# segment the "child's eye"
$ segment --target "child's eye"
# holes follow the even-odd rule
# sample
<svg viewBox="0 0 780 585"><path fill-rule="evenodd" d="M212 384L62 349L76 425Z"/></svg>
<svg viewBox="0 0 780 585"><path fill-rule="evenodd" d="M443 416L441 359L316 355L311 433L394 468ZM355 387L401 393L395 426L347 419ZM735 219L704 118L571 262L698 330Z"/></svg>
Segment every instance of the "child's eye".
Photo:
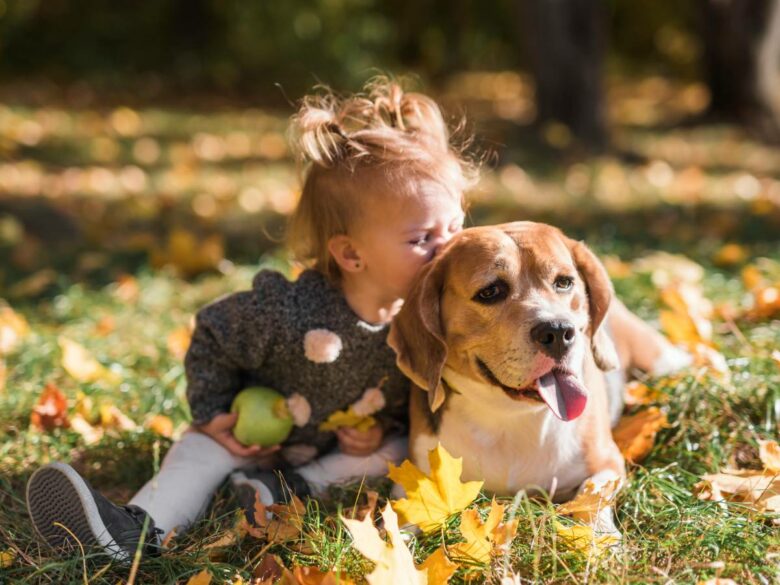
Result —
<svg viewBox="0 0 780 585"><path fill-rule="evenodd" d="M430 234L426 234L412 240L408 242L411 243L409 244L420 246L424 245L428 242L430 238Z"/></svg>

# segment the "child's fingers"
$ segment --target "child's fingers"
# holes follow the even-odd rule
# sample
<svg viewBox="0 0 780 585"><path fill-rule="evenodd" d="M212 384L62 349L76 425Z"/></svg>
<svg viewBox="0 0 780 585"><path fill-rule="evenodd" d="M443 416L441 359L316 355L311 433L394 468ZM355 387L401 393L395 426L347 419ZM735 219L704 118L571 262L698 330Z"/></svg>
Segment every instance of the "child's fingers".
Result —
<svg viewBox="0 0 780 585"><path fill-rule="evenodd" d="M229 450L232 454L243 457L253 457L260 453L262 448L259 445L247 446L241 443L231 435L224 435L221 442L223 446Z"/></svg>

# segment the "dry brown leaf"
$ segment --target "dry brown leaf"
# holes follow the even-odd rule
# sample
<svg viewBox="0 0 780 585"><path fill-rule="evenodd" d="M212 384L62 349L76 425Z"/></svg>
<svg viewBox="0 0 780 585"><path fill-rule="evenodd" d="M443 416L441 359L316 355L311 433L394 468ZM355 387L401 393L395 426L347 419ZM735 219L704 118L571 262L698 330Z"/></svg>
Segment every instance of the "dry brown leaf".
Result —
<svg viewBox="0 0 780 585"><path fill-rule="evenodd" d="M375 490L367 490L365 494L366 503L362 504L356 503L352 509L345 510L345 517L352 519L363 520L367 515L372 517L375 513L379 495Z"/></svg>
<svg viewBox="0 0 780 585"><path fill-rule="evenodd" d="M754 470L731 470L727 469L719 473L703 475L703 481L696 484L695 489L698 498L702 500L738 502L752 507L760 512L780 512L780 476L767 470L762 471Z"/></svg>
<svg viewBox="0 0 780 585"><path fill-rule="evenodd" d="M253 581L257 579L258 585L271 585L277 582L282 576L285 570L286 570L281 560L278 556L270 554L266 554L255 568L253 572Z"/></svg>
<svg viewBox="0 0 780 585"><path fill-rule="evenodd" d="M655 407L651 407L632 415L622 417L613 430L613 437L625 459L630 462L639 462L651 451L657 434L659 430L668 426L668 422L665 414Z"/></svg>
<svg viewBox="0 0 780 585"><path fill-rule="evenodd" d="M461 514L460 532L467 542L454 544L450 549L454 555L469 558L482 563L489 563L492 554L504 552L505 548L510 544L517 530L518 523L516 519L506 523L502 522L505 506L497 503L493 498L488 518L483 523L476 509L466 509Z"/></svg>
<svg viewBox="0 0 780 585"><path fill-rule="evenodd" d="M33 409L31 416L31 424L40 431L48 431L58 427L67 427L69 423L67 411L67 402L65 397L61 390L53 383L47 383L42 393Z"/></svg>
<svg viewBox="0 0 780 585"><path fill-rule="evenodd" d="M557 514L570 515L578 521L593 525L600 511L604 508L611 505L621 484L619 477L597 486L591 479L586 480L581 490L574 499L561 505L557 509Z"/></svg>
<svg viewBox="0 0 780 585"><path fill-rule="evenodd" d="M263 504L258 493L256 493L254 509L254 523L243 522L243 528L247 533L255 538L261 539L271 543L289 542L300 538L303 530L303 517L307 508L297 496L292 495L292 501L288 504L275 504L267 506Z"/></svg>

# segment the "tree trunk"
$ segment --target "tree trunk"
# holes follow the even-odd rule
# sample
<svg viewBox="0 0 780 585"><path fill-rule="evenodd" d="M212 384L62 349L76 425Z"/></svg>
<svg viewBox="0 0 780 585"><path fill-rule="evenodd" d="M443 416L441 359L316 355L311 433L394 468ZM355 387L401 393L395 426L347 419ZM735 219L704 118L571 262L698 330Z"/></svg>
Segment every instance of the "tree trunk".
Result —
<svg viewBox="0 0 780 585"><path fill-rule="evenodd" d="M724 118L737 120L759 130L764 137L778 138L780 126L780 54L780 0L702 0L702 19L705 75L711 92L710 113Z"/></svg>
<svg viewBox="0 0 780 585"><path fill-rule="evenodd" d="M536 100L539 124L555 121L565 124L577 140L587 147L597 150L603 149L607 142L603 101L602 71L605 37L605 14L602 0L518 0L522 22L521 31L526 41L531 70L536 81Z"/></svg>

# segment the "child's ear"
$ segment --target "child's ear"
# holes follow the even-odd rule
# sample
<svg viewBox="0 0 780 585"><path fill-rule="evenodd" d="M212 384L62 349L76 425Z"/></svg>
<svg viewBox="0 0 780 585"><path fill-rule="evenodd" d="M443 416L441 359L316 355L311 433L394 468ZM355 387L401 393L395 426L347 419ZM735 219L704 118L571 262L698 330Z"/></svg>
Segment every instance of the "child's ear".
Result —
<svg viewBox="0 0 780 585"><path fill-rule="evenodd" d="M364 267L364 262L354 244L353 240L347 235L342 234L331 237L328 242L328 249L332 257L336 262L342 271L354 273L362 271Z"/></svg>

